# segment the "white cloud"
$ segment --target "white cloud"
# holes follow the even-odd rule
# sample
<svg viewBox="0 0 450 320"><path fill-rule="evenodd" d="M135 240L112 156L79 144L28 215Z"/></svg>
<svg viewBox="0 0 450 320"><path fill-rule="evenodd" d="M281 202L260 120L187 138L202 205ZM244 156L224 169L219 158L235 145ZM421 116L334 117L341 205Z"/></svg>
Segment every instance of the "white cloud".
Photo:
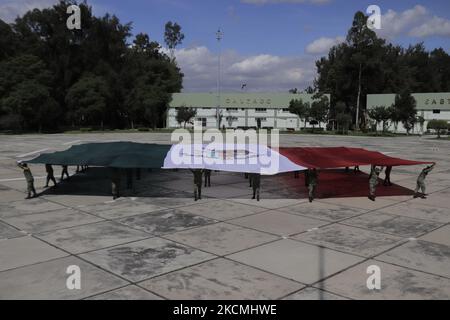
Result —
<svg viewBox="0 0 450 320"><path fill-rule="evenodd" d="M375 30L380 37L390 40L397 38L397 37L406 35L414 37L443 36L450 36L450 20L445 19L432 14L425 7L417 4L416 6L399 13L393 10L389 10L381 17L381 30Z"/></svg>
<svg viewBox="0 0 450 320"><path fill-rule="evenodd" d="M283 3L292 4L300 4L304 3L319 4L323 4L331 2L333 0L241 0L242 3L257 5L274 4L279 4Z"/></svg>
<svg viewBox="0 0 450 320"><path fill-rule="evenodd" d="M449 20L435 16L434 17L421 25L414 28L409 32L411 36L419 37L438 36L446 36L446 37L450 36L450 20Z"/></svg>
<svg viewBox="0 0 450 320"><path fill-rule="evenodd" d="M229 50L222 53L221 59L222 63L221 82L222 91L226 91L231 92L240 90L243 83L247 83L247 90L255 92L269 91L276 92L286 92L293 87L304 88L311 84L315 74L314 59L311 57L292 57L263 54L251 56L243 56L234 51ZM216 88L218 65L217 55L213 53L207 48L203 46L180 49L175 53L178 64L185 75L184 82L184 92L214 92Z"/></svg>
<svg viewBox="0 0 450 320"><path fill-rule="evenodd" d="M52 6L58 2L57 0L5 0L7 1L1 0L0 3L0 18L6 22L10 23L14 21L18 16L21 16L28 11L36 8L39 9L47 8Z"/></svg>
<svg viewBox="0 0 450 320"><path fill-rule="evenodd" d="M332 38L322 37L320 38L315 40L306 47L306 52L310 54L318 55L327 53L331 47L345 41L345 37L340 37Z"/></svg>

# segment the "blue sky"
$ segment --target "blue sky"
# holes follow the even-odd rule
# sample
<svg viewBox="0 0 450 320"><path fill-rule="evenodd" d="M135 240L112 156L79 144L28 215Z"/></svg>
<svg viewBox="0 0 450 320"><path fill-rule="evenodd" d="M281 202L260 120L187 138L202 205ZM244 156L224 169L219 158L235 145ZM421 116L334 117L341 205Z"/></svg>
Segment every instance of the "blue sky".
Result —
<svg viewBox="0 0 450 320"><path fill-rule="evenodd" d="M343 40L351 24L354 13L359 10L365 11L369 5L374 4L380 6L382 17L382 29L377 33L389 41L406 46L411 43L424 42L428 49L442 47L450 53L450 1L444 0L423 1L417 0L376 1L356 0L234 0L224 1L202 0L147 0L143 1L103 0L89 0L96 14L101 15L107 12L116 14L123 22L133 22L133 32L147 32L151 39L163 43L164 24L169 20L177 22L182 26L185 37L184 42L177 51L176 55L179 64L185 74L185 91L213 91L215 84L218 46L214 36L219 25L225 34L222 42L223 62L222 82L225 90L232 91L239 90L241 83L248 83L248 91L284 91L292 87L303 88L312 83L315 76L314 61L327 53L330 46ZM0 0L0 18L12 21L12 17L32 7L43 7L51 5L56 0Z"/></svg>

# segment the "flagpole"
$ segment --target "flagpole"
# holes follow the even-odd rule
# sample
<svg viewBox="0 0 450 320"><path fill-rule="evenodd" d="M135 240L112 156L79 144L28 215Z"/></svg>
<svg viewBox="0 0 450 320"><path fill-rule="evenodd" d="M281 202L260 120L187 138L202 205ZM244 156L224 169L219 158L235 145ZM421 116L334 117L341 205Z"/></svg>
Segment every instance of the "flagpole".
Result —
<svg viewBox="0 0 450 320"><path fill-rule="evenodd" d="M216 34L216 38L218 42L218 51L219 49L218 56L218 64L217 85L217 102L216 113L217 127L220 131L220 104L221 106L220 96L221 92L220 88L220 84L221 64L221 49L220 42L223 38L223 34L220 28L219 28Z"/></svg>

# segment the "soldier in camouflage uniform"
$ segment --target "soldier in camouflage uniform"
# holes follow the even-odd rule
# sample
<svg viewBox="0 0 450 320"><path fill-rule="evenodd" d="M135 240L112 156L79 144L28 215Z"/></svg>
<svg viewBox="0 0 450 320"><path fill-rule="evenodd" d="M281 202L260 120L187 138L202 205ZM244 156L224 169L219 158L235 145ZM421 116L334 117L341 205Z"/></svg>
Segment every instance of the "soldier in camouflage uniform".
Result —
<svg viewBox="0 0 450 320"><path fill-rule="evenodd" d="M435 165L435 163L432 163L434 164L423 169L418 178L416 187L414 197L415 198L421 197L422 199L426 199L426 192L425 179L427 176L433 169ZM422 192L422 194L420 197L419 192L419 188Z"/></svg>
<svg viewBox="0 0 450 320"><path fill-rule="evenodd" d="M51 164L45 164L45 168L47 173L45 189L46 188L49 186L49 182L51 181L55 184L53 185L56 186L56 180L54 176L54 173L53 168Z"/></svg>
<svg viewBox="0 0 450 320"><path fill-rule="evenodd" d="M210 182L211 176L211 170L207 169L204 170L204 174L205 180L204 187L211 187L211 180Z"/></svg>
<svg viewBox="0 0 450 320"><path fill-rule="evenodd" d="M26 163L18 163L18 165L23 171L27 184L27 188L28 196L24 199L28 199L32 198L37 197L37 194L35 190L34 183L34 178L29 168ZM33 194L33 196L30 195Z"/></svg>
<svg viewBox="0 0 450 320"><path fill-rule="evenodd" d="M118 168L112 168L112 178L111 176L112 190L113 200L115 200L120 197L120 190L119 192L120 186L120 179L121 181L120 169Z"/></svg>
<svg viewBox="0 0 450 320"><path fill-rule="evenodd" d="M62 165L62 169L60 182L61 180L62 182L65 174L68 180L69 179L68 166L66 165Z"/></svg>
<svg viewBox="0 0 450 320"><path fill-rule="evenodd" d="M252 199L257 199L257 201L260 201L260 189L261 175L257 173L252 173L250 174L251 186L253 190L253 195Z"/></svg>
<svg viewBox="0 0 450 320"><path fill-rule="evenodd" d="M377 168L374 164L371 169L371 172L369 176L369 189L370 189L368 198L373 201L375 201L376 195L376 187L378 184L378 178L383 169L383 167L379 168Z"/></svg>
<svg viewBox="0 0 450 320"><path fill-rule="evenodd" d="M392 184L390 178L391 173L392 169L392 166L387 166L385 170L385 179L383 183L384 186L392 186Z"/></svg>
<svg viewBox="0 0 450 320"><path fill-rule="evenodd" d="M203 170L201 169L191 169L192 174L193 172L194 178L194 197L195 201L200 200L201 200L201 194L202 182Z"/></svg>
<svg viewBox="0 0 450 320"><path fill-rule="evenodd" d="M312 202L314 199L318 181L318 172L315 168L313 169L309 169L307 174L308 180L309 200L309 202Z"/></svg>

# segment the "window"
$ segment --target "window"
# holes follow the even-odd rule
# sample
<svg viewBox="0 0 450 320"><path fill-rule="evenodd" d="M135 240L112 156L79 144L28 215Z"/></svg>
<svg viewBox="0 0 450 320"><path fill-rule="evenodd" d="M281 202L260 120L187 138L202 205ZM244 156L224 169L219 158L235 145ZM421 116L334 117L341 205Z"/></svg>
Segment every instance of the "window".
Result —
<svg viewBox="0 0 450 320"><path fill-rule="evenodd" d="M263 121L267 121L267 118L255 118L256 121L258 121L258 120L262 122Z"/></svg>
<svg viewBox="0 0 450 320"><path fill-rule="evenodd" d="M282 111L285 112L289 112L289 108L283 108Z"/></svg>
<svg viewBox="0 0 450 320"><path fill-rule="evenodd" d="M440 111L442 111L438 109L434 109L433 112L433 114L440 114Z"/></svg>
<svg viewBox="0 0 450 320"><path fill-rule="evenodd" d="M256 108L255 111L258 112L265 112L268 110L265 108Z"/></svg>
<svg viewBox="0 0 450 320"><path fill-rule="evenodd" d="M203 107L203 109L208 110L212 109L210 108L212 107Z"/></svg>
<svg viewBox="0 0 450 320"><path fill-rule="evenodd" d="M238 108L227 108L225 109L229 112L234 112L238 111Z"/></svg>

